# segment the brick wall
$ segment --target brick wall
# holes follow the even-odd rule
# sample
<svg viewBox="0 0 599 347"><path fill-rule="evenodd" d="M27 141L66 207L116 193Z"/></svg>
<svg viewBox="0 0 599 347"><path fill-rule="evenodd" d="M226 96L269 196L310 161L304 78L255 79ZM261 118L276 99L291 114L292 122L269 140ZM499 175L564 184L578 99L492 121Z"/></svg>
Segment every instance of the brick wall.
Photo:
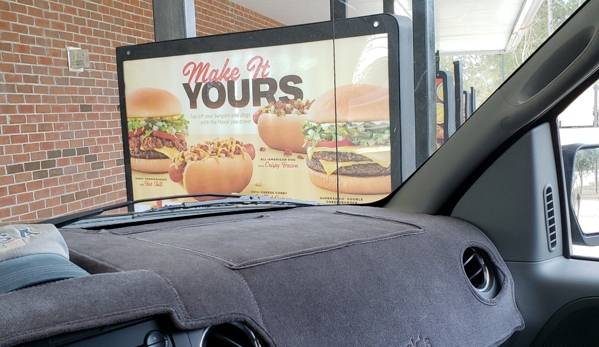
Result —
<svg viewBox="0 0 599 347"><path fill-rule="evenodd" d="M152 0L0 0L0 222L43 219L122 201L126 198L118 95L115 52L115 47L153 41ZM198 36L279 26L280 24L227 1L207 0L196 0ZM83 72L68 72L66 46L83 48L89 50L90 66Z"/></svg>
<svg viewBox="0 0 599 347"><path fill-rule="evenodd" d="M151 0L94 0L90 1L76 0L1 0L0 5L0 108L0 221L41 219L89 208L125 198L122 150L119 115L117 111L118 99L115 53L116 46L153 41L153 26ZM68 72L66 46L79 47L90 52L90 67L81 73Z"/></svg>

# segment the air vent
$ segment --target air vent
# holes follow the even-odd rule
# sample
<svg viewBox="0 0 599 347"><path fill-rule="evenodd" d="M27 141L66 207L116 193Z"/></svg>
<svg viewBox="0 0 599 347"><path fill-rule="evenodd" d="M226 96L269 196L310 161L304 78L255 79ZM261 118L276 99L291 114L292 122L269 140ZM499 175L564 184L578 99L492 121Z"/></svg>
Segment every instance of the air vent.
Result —
<svg viewBox="0 0 599 347"><path fill-rule="evenodd" d="M500 289L500 286L502 279L500 272L496 270L486 253L480 248L470 248L466 249L463 255L463 264L464 270L472 286L483 298L490 299L496 296Z"/></svg>
<svg viewBox="0 0 599 347"><path fill-rule="evenodd" d="M548 184L544 189L545 216L547 234L548 238L548 242L549 250L552 251L556 249L557 245L557 234L555 212L553 193L552 187Z"/></svg>
<svg viewBox="0 0 599 347"><path fill-rule="evenodd" d="M232 322L210 327L206 329L203 335L199 347L262 347L255 335L244 323Z"/></svg>

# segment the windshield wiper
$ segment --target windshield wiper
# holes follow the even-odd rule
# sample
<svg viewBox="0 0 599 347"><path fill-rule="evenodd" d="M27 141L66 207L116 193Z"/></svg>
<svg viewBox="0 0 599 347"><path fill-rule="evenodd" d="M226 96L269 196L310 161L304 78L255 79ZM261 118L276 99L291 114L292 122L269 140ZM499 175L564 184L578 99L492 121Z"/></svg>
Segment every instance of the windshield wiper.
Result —
<svg viewBox="0 0 599 347"><path fill-rule="evenodd" d="M272 198L260 196L241 195L243 196L234 196L238 199L221 199L205 201L187 202L159 207L152 208L141 212L137 212L137 214L143 214L155 212L172 211L186 209L205 207L243 207L253 205L289 206L314 206L322 204L312 201L296 200L276 198Z"/></svg>
<svg viewBox="0 0 599 347"><path fill-rule="evenodd" d="M185 198L203 198L201 197L216 198L211 200L191 202L185 202L148 209L149 210L135 212L135 216L140 216L147 215L153 212L160 212L182 210L197 208L220 207L224 208L231 207L248 207L254 205L264 205L293 207L322 205L321 203L310 201L273 198L259 196L224 194L191 194L187 195L178 195L162 197L148 198L128 201L60 217L52 218L39 223L52 224L59 228L72 224L83 219L89 218L100 215L105 212L135 205L141 203L159 200L167 200Z"/></svg>

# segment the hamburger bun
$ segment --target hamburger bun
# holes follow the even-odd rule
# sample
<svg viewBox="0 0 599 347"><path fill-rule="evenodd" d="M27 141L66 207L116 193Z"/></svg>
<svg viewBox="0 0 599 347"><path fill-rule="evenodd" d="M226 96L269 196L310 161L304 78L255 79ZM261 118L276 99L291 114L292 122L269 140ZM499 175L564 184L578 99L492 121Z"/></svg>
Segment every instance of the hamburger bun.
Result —
<svg viewBox="0 0 599 347"><path fill-rule="evenodd" d="M170 164L172 163L172 159L168 158L156 159L146 159L142 158L130 157L130 161L131 169L135 171L155 174L164 173L168 172Z"/></svg>
<svg viewBox="0 0 599 347"><path fill-rule="evenodd" d="M159 134L159 131L152 131L147 137L146 132L151 129L151 123L161 123L174 126L179 118L183 119L181 104L177 97L165 89L143 87L127 92L125 99L128 124L130 160L131 169L135 171L154 174L167 173L172 159L177 152L186 148L185 136L187 129L187 124L183 127L179 124L173 132ZM143 119L148 125L144 128L138 129Z"/></svg>
<svg viewBox="0 0 599 347"><path fill-rule="evenodd" d="M302 123L307 120L306 115L288 114L281 116L274 114L262 114L258 120L258 132L261 138L266 145L271 148L283 151L289 149L296 153L306 153L306 148L303 147L305 137L302 132Z"/></svg>
<svg viewBox="0 0 599 347"><path fill-rule="evenodd" d="M333 123L336 121L339 123L351 122L384 121L388 121L389 113L389 92L388 88L366 84L352 84L340 86L326 92L317 98L312 105L306 119L315 123ZM336 113L337 119L334 118Z"/></svg>
<svg viewBox="0 0 599 347"><path fill-rule="evenodd" d="M330 175L308 168L308 176L311 182L318 187L331 191L337 191L337 187L339 189L339 193L356 194L366 195L375 194L387 194L391 193L391 175L365 177L361 176L352 176L332 174Z"/></svg>
<svg viewBox="0 0 599 347"><path fill-rule="evenodd" d="M342 85L318 97L310 109L309 118L303 129L309 147L306 162L309 178L314 185L327 190L351 194L383 194L391 192L389 108L389 88L366 84ZM331 126L336 122L338 126Z"/></svg>
<svg viewBox="0 0 599 347"><path fill-rule="evenodd" d="M133 90L126 94L126 102L127 118L143 118L166 117L177 116L182 113L182 107L180 102L177 97L168 91L163 89L146 87Z"/></svg>

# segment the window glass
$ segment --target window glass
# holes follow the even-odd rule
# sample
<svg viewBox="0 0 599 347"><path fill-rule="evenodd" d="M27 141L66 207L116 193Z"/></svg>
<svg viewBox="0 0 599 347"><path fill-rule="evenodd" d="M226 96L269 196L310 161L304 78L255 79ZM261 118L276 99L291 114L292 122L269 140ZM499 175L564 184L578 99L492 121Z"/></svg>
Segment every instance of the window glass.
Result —
<svg viewBox="0 0 599 347"><path fill-rule="evenodd" d="M571 223L578 224L572 231L576 233L578 228L585 235L596 235L599 231L599 193L598 189L599 179L598 171L599 159L599 148L581 148L574 157L569 198L572 212ZM599 137L598 102L599 82L595 84L586 90L563 111L558 118L560 141L562 146L573 145L579 146L586 145L599 147ZM573 254L580 256L599 258L599 247L592 247L584 245L573 245Z"/></svg>
<svg viewBox="0 0 599 347"><path fill-rule="evenodd" d="M193 110L188 92L198 92L196 100L214 105L221 102L218 85L203 94L202 90L184 89L183 69L164 75L171 68L155 61L135 73L139 76L119 86L123 71L117 69L117 47L147 45L172 32L185 32L169 38L198 37L211 39L200 41L199 53L220 52L215 61L203 61L204 55L185 62L210 63L221 79L230 78L236 62L247 71L249 59L268 52L273 58L261 57L270 63L269 77L277 82L276 102L286 97L285 113L294 99L293 110L305 114L315 101L348 85L369 85L387 90L388 108L379 112L383 119L338 122L334 132L328 123L301 124L306 153L294 148L273 149L260 137L253 116L258 110L279 111L283 108L263 97L246 109L233 108L219 115L251 114L256 138L239 140L245 144L254 144L255 172L270 170L296 170L296 175L254 177L240 192L292 198L309 198L320 202L361 203L380 199L397 186L462 124L487 97L583 2L579 0L524 0L491 2L438 0L434 1L398 0L301 1L259 0L183 0L185 11L172 19L163 7L182 10L168 0L110 1L68 1L52 0L29 2L10 0L0 2L0 111L0 222L36 221L126 201L133 186L159 187L171 182L168 172L163 177L128 178L130 171L128 148L141 149L141 143L129 142L129 129L136 136L151 129L163 137L146 143L143 148L167 143L161 154L171 157L178 138L187 132L186 146L211 139L197 136L198 118L181 120L173 113L166 122L121 122L121 90L132 90L144 87L140 81L147 79L146 87L177 88L176 98L183 102L181 114L210 116L212 112ZM439 52L439 72L432 62L427 88L409 97L416 85L409 70L424 60L418 52L408 65L403 54L413 49L403 37L396 48L384 20L364 20L370 31L359 31L363 26L344 28L344 22L387 12L406 17L409 24L429 19L432 30L416 31L415 42L422 42L423 35L431 35L433 50ZM298 28L296 42L290 43L275 35L239 35L238 52L227 52L228 34L291 27ZM369 187L341 194L341 174L357 177ZM336 190L319 187L310 180L308 163L313 164ZM325 139L336 148L332 155L315 144ZM304 26L324 22L318 35L313 36ZM347 148L348 141L359 147L373 147L358 154ZM288 191L269 186L285 179ZM346 104L354 108L363 101L353 96ZM302 84L281 78L293 75L302 77ZM229 134L214 130L212 141ZM334 94L337 118L342 104ZM221 74L229 55L229 74ZM174 182L172 193L180 192L180 182ZM564 119L562 128L578 126ZM376 100L375 94L363 93L369 99ZM350 162L336 163L342 155ZM236 91L243 87L241 74ZM244 100L241 92L232 101ZM259 92L268 94L266 83ZM414 128L409 127L408 117L412 117ZM265 51L251 51L260 45ZM301 99L294 88L302 89ZM158 50L155 57L168 53ZM243 56L248 62L234 61ZM297 194L280 194L293 190Z"/></svg>
<svg viewBox="0 0 599 347"><path fill-rule="evenodd" d="M441 48L441 69L453 71L452 61L461 61L463 65L463 71L464 85L468 88L472 87L476 89L476 104L480 105L527 59L532 55L554 31L558 29L583 2L578 0L551 0L549 1L531 1L523 2L525 6L519 11L512 12L512 17L516 14L516 23L519 28L512 30L507 41L502 42L506 47L499 52L493 52L494 48L490 48L485 52L479 52L479 54L469 54L468 49L476 53L477 45L471 45L461 55L454 52L444 52ZM502 21L504 13L497 8L494 12L485 14L487 20L493 23ZM460 17L467 22L475 22L478 12ZM492 33L486 33L479 38L486 41L492 37ZM443 32L436 35L443 36Z"/></svg>

